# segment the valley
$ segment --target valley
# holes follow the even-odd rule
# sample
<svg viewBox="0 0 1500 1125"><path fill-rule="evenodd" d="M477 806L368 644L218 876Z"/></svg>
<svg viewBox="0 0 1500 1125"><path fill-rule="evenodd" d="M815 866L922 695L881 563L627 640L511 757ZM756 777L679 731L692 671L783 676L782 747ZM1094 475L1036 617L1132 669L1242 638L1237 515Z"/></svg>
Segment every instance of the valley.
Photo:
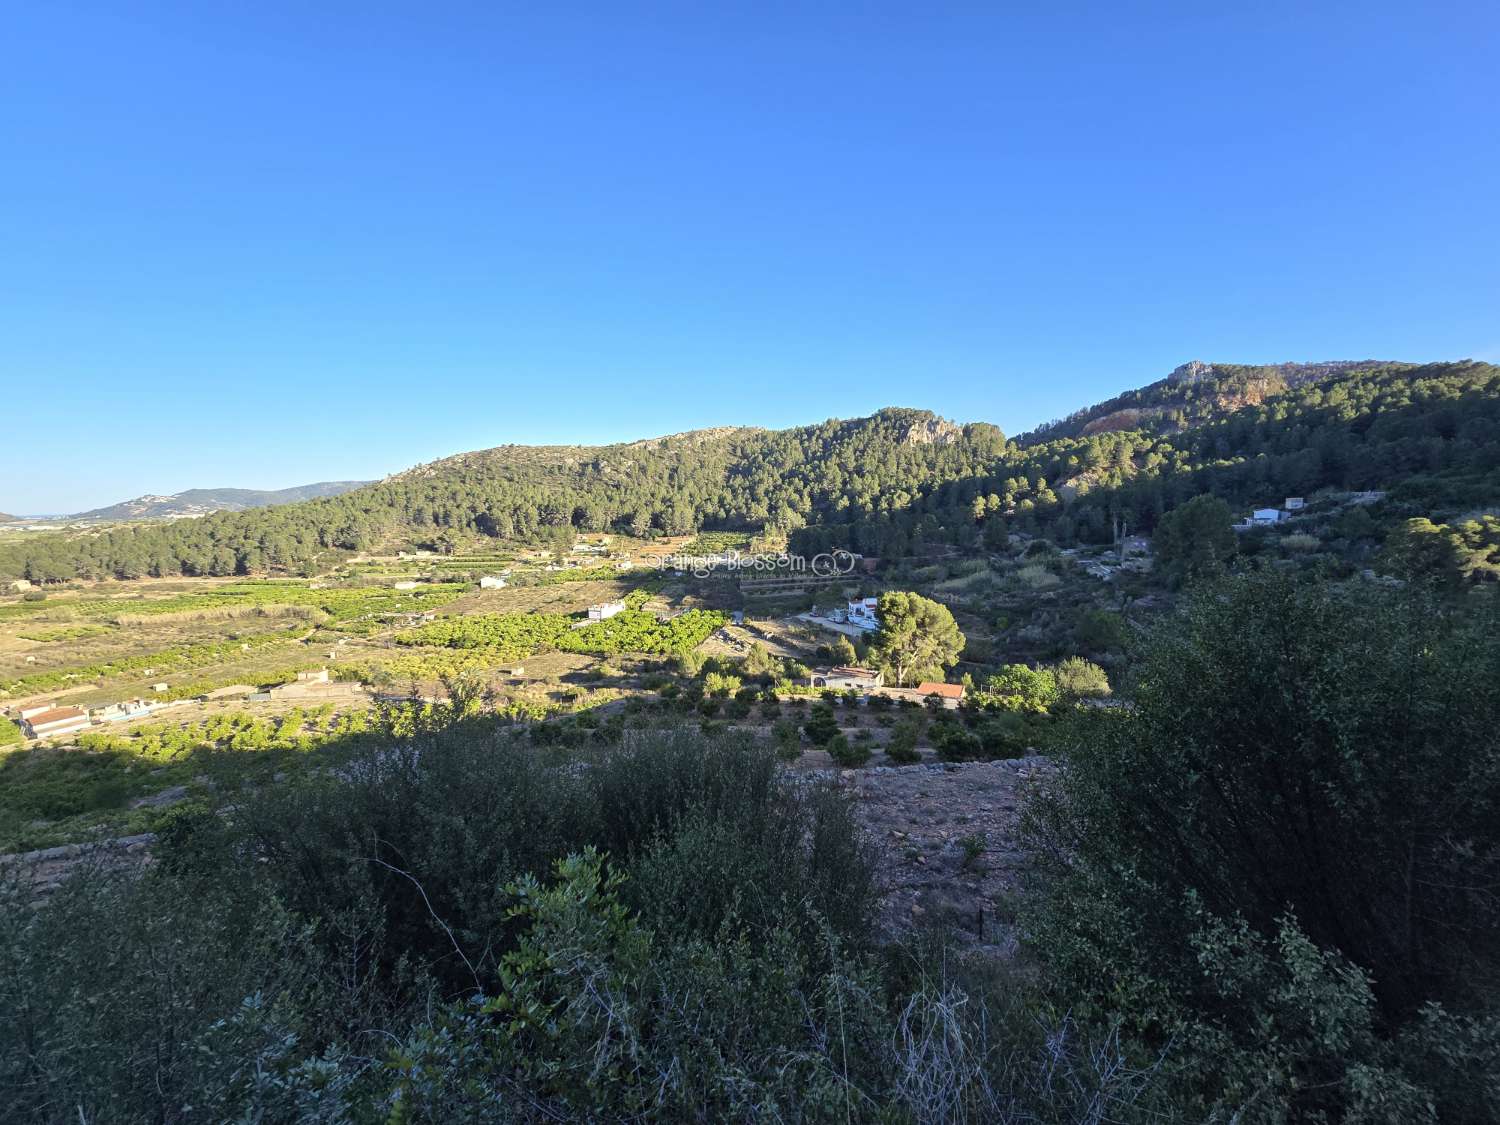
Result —
<svg viewBox="0 0 1500 1125"><path fill-rule="evenodd" d="M770 946L747 956L759 972L780 972L838 930L851 945L811 979L893 959L951 972L992 1011L1003 995L1038 1020L1055 988L1101 996L1092 959L1115 956L1092 901L1210 941L1153 892L1114 878L1118 838L1182 881L1167 824L1229 873L1191 876L1228 911L1265 877L1327 927L1296 873L1306 860L1273 793L1250 853L1192 821L1206 791L1237 809L1266 800L1286 730L1307 729L1308 746L1371 746L1415 722L1391 687L1407 644L1456 670L1423 690L1468 693L1498 657L1487 626L1500 576L1500 368L1467 364L1248 368L1201 365L1020 439L906 409L786 431L718 429L610 447L500 447L423 466L339 495L245 511L0 535L0 888L16 910L66 918L103 905L76 888L96 886L144 911L152 889L212 885L213 915L176 905L164 916L201 925L263 895L308 914L380 909L390 957L428 948L433 985L453 994L465 977L445 957L527 988L478 936L548 895L579 895L547 949L594 934L591 909L625 928L600 947L623 956L648 916L667 933L739 917ZM1469 778L1491 759L1444 759L1468 824L1477 824L1495 787ZM1138 1088L1094 1072L1079 1080L1123 1107ZM797 897L771 909L738 900L785 882ZM1341 864L1375 846L1350 825ZM1207 767L1193 756L1199 740L1234 749ZM941 996L916 992L925 1019L946 1019ZM1208 767L1215 788L1167 797ZM1138 933L1135 973L1161 972ZM1311 750L1332 791L1352 783ZM1386 708L1402 715L1375 730L1361 716ZM552 864L554 890L523 882ZM965 1043L984 1027L952 1016ZM1273 855L1274 874L1238 870ZM373 863L392 877L363 890ZM257 940L310 949L253 927ZM1262 1066L1253 1040L1237 1065Z"/></svg>

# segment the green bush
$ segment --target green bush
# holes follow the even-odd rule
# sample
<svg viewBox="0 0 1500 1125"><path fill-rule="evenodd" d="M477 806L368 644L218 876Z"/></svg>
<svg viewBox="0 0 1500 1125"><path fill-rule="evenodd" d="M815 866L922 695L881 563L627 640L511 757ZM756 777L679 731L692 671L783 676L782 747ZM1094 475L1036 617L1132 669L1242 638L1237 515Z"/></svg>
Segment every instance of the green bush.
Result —
<svg viewBox="0 0 1500 1125"><path fill-rule="evenodd" d="M1058 693L1062 699L1074 700L1088 698L1099 698L1109 696L1112 689L1106 672L1097 665L1079 657L1067 657L1052 669Z"/></svg>
<svg viewBox="0 0 1500 1125"><path fill-rule="evenodd" d="M962 969L964 959L937 945L872 955L873 872L848 801L830 787L790 783L769 750L746 740L664 732L588 762L531 749L471 720L370 747L331 772L306 771L271 787L222 785L163 819L156 863L136 875L84 869L40 904L15 880L0 882L0 1098L8 1120L52 1122L699 1120L1090 1120L1150 1109L1152 1083L1107 1036L1045 1018L1028 985Z"/></svg>
<svg viewBox="0 0 1500 1125"><path fill-rule="evenodd" d="M1067 1004L1113 1006L1145 1050L1173 1041L1181 1086L1222 1117L1254 1105L1254 1119L1423 1120L1472 1120L1455 1106L1496 1105L1493 1062L1500 1036L1494 981L1500 973L1500 905L1470 889L1494 882L1500 832L1500 616L1484 598L1450 607L1418 591L1358 585L1338 588L1272 574L1233 579L1203 590L1147 640L1132 710L1078 710L1066 719L1059 742L1067 766L1033 806L1028 819L1049 890L1027 923L1050 979ZM1464 1030L1452 1053L1423 1052L1419 1064L1404 1045L1438 1024Z"/></svg>
<svg viewBox="0 0 1500 1125"><path fill-rule="evenodd" d="M839 733L827 741L824 747L836 765L846 769L861 766L869 760L871 752L867 743L857 741L852 743L844 734Z"/></svg>
<svg viewBox="0 0 1500 1125"><path fill-rule="evenodd" d="M939 757L944 761L955 762L973 760L981 756L984 748L979 738L957 723L937 724L933 729L933 743Z"/></svg>
<svg viewBox="0 0 1500 1125"><path fill-rule="evenodd" d="M803 731L814 746L823 746L840 733L837 719L831 706L826 703L820 703L812 707L802 726Z"/></svg>
<svg viewBox="0 0 1500 1125"><path fill-rule="evenodd" d="M893 761L899 764L911 764L919 761L921 756L917 749L922 729L920 723L909 718L901 721L893 728L886 745L886 754Z"/></svg>

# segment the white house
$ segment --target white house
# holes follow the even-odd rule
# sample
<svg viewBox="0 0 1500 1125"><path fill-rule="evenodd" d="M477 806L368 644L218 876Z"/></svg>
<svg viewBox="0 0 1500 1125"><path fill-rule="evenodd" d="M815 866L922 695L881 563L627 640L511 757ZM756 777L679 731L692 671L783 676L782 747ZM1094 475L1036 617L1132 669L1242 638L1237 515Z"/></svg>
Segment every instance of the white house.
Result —
<svg viewBox="0 0 1500 1125"><path fill-rule="evenodd" d="M1263 508L1254 510L1251 517L1251 523L1258 525L1266 525L1278 523L1282 517L1281 509L1271 508Z"/></svg>
<svg viewBox="0 0 1500 1125"><path fill-rule="evenodd" d="M855 667L841 666L813 673L810 679L811 686L815 688L867 691L879 688L883 685L883 676L881 672Z"/></svg>
<svg viewBox="0 0 1500 1125"><path fill-rule="evenodd" d="M392 589L399 591L414 590L418 584L416 581L408 580L394 582Z"/></svg>
<svg viewBox="0 0 1500 1125"><path fill-rule="evenodd" d="M623 601L614 601L591 606L588 609L588 620L593 621L602 621L617 615L626 608Z"/></svg>
<svg viewBox="0 0 1500 1125"><path fill-rule="evenodd" d="M71 707L53 707L39 711L32 709L22 712L20 725L26 737L34 739L69 733L90 726L90 719L83 710Z"/></svg>
<svg viewBox="0 0 1500 1125"><path fill-rule="evenodd" d="M507 585L506 581L503 577L485 575L479 579L479 585L481 589L504 589Z"/></svg>
<svg viewBox="0 0 1500 1125"><path fill-rule="evenodd" d="M878 601L874 597L852 600L847 603L847 619L848 623L866 631L874 631L879 629L879 622L877 610Z"/></svg>
<svg viewBox="0 0 1500 1125"><path fill-rule="evenodd" d="M1305 508L1306 504L1305 498L1301 497L1286 497L1283 507L1287 512L1299 511Z"/></svg>

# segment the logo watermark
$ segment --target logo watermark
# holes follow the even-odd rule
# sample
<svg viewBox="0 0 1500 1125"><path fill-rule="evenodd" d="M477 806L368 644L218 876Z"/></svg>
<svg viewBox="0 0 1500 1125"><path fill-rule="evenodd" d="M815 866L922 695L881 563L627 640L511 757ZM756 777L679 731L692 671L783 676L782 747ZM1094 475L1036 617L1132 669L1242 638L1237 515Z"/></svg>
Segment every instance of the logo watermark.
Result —
<svg viewBox="0 0 1500 1125"><path fill-rule="evenodd" d="M810 573L818 577L835 577L853 572L859 557L846 550L840 549L832 552L820 553L811 557L786 553L743 553L735 549L710 555L662 554L645 556L647 564L659 570L681 571L699 578L707 578L720 571L735 573L748 571L769 575L777 573L794 574Z"/></svg>

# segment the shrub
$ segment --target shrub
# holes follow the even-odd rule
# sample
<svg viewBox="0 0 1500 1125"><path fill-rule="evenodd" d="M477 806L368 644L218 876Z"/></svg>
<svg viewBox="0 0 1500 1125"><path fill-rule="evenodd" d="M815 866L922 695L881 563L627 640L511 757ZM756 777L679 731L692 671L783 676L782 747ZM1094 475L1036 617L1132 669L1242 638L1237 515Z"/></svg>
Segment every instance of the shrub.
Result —
<svg viewBox="0 0 1500 1125"><path fill-rule="evenodd" d="M1110 696L1111 688L1107 673L1097 665L1075 656L1066 658L1052 669L1058 695L1065 699L1096 698Z"/></svg>
<svg viewBox="0 0 1500 1125"><path fill-rule="evenodd" d="M717 672L708 672L704 678L704 690L706 694L722 699L732 696L741 689L742 681L736 676L722 674Z"/></svg>
<svg viewBox="0 0 1500 1125"><path fill-rule="evenodd" d="M919 761L921 756L917 749L921 728L919 723L910 719L904 719L894 727L886 746L886 755L899 764L910 764Z"/></svg>
<svg viewBox="0 0 1500 1125"><path fill-rule="evenodd" d="M803 731L814 746L823 746L840 733L837 719L831 707L826 703L819 703L812 708L802 727Z"/></svg>
<svg viewBox="0 0 1500 1125"><path fill-rule="evenodd" d="M790 719L779 718L773 724L771 730L772 738L778 758L784 761L795 761L802 755L803 751L800 731L796 723Z"/></svg>
<svg viewBox="0 0 1500 1125"><path fill-rule="evenodd" d="M1034 668L1019 664L1011 664L1003 667L998 673L987 678L983 690L976 694L977 702L982 706L995 709L1014 711L1046 712L1058 702L1059 692L1056 677L1052 669Z"/></svg>
<svg viewBox="0 0 1500 1125"><path fill-rule="evenodd" d="M1124 1013L1144 1044L1178 1038L1180 1065L1207 1102L1226 1112L1255 1096L1267 1115L1295 1119L1374 1119L1371 1098L1395 1098L1379 1119L1408 1120L1411 1105L1431 1101L1447 1121L1449 1099L1469 1098L1489 1080L1466 1048L1429 1073L1419 1073L1390 1045L1426 1020L1470 1014L1493 1021L1493 994L1476 996L1475 983L1500 973L1500 906L1468 889L1494 881L1500 837L1500 628L1494 605L1476 599L1452 609L1419 591L1320 585L1276 573L1227 580L1201 591L1148 638L1133 710L1078 710L1064 720L1059 786L1036 801L1028 817L1050 891L1028 925L1051 978L1072 1005L1147 996Z"/></svg>
<svg viewBox="0 0 1500 1125"><path fill-rule="evenodd" d="M825 748L835 763L842 768L853 768L864 764L870 759L871 752L867 743L857 741L852 743L847 737L841 733L836 735L825 744Z"/></svg>
<svg viewBox="0 0 1500 1125"><path fill-rule="evenodd" d="M956 723L936 725L933 731L933 742L939 756L943 761L955 762L972 760L980 756L983 748L979 738Z"/></svg>

